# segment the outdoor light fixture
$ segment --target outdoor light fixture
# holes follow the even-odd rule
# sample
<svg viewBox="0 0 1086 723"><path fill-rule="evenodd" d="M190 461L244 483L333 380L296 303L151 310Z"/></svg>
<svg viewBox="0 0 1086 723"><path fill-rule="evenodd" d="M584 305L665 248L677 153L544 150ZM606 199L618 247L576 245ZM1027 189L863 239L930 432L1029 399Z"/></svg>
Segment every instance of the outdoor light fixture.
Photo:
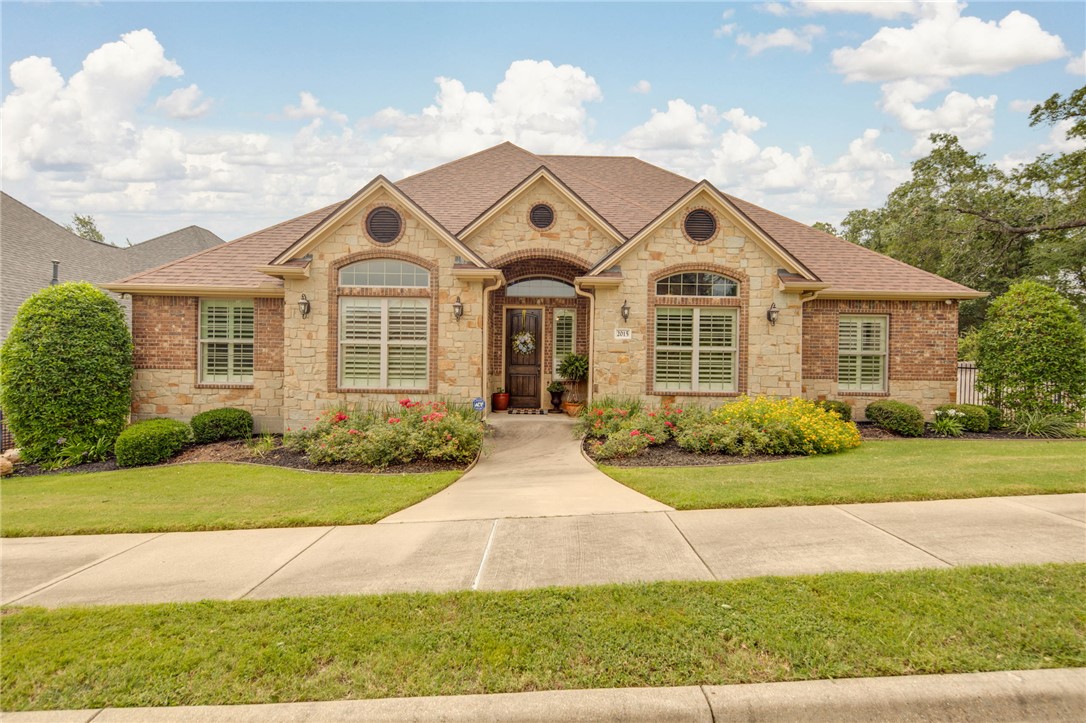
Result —
<svg viewBox="0 0 1086 723"><path fill-rule="evenodd" d="M303 319L307 318L311 310L311 304L304 293L303 293L298 303L299 310Z"/></svg>
<svg viewBox="0 0 1086 723"><path fill-rule="evenodd" d="M456 299L453 305L453 310L454 316L456 320L460 320L463 315L464 311L464 306L459 295Z"/></svg>
<svg viewBox="0 0 1086 723"><path fill-rule="evenodd" d="M630 307L625 299L620 311L623 321L628 321L630 313Z"/></svg>
<svg viewBox="0 0 1086 723"><path fill-rule="evenodd" d="M773 302L766 313L767 319L771 325L775 325L780 312L780 311Z"/></svg>

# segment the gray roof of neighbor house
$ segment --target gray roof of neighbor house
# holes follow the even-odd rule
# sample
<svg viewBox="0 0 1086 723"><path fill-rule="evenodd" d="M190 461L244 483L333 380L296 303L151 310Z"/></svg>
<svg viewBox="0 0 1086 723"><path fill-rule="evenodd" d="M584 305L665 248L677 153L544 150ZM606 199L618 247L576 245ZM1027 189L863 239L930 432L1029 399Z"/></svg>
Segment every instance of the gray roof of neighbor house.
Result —
<svg viewBox="0 0 1086 723"><path fill-rule="evenodd" d="M59 281L86 281L100 285L125 274L130 274L166 263L181 256L223 244L222 239L203 228L191 226L130 247L120 247L85 239L71 232L7 194L0 192L0 339L5 339L18 306L33 293L49 285L52 278L52 261L59 261ZM124 300L126 314L131 302Z"/></svg>
<svg viewBox="0 0 1086 723"><path fill-rule="evenodd" d="M510 143L504 143L409 177L393 184L453 236L457 236L537 170L544 167L629 241L699 184L694 181L632 157L536 155ZM951 298L969 298L981 295L974 290L815 229L728 194L721 194L736 210L820 280L830 285L827 293L869 296L880 294L921 294ZM240 238L225 245L121 280L114 285L229 287L233 289L264 288L283 283L258 271L341 207L343 201Z"/></svg>

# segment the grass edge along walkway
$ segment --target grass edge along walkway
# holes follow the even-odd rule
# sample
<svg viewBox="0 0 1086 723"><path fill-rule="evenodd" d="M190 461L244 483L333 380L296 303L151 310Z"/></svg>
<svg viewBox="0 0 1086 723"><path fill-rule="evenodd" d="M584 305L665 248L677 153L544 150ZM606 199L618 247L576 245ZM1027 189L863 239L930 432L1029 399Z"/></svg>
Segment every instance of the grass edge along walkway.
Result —
<svg viewBox="0 0 1086 723"><path fill-rule="evenodd" d="M430 593L58 609L8 608L0 619L4 644L0 706L5 710L261 703L617 687L650 687L1086 666L1086 618L1080 604L1086 593L1086 564L1056 564L1012 567L979 567L882 573L839 573L799 577L768 577L726 582L677 582L500 592Z"/></svg>
<svg viewBox="0 0 1086 723"><path fill-rule="evenodd" d="M614 467L601 464L601 470L620 483L678 510L958 499L997 496L1086 492L1086 441L932 440L867 441L859 448L843 453L761 463L697 467Z"/></svg>
<svg viewBox="0 0 1086 723"><path fill-rule="evenodd" d="M362 524L369 524L432 496L461 477L462 470L419 474L339 474L305 471L267 465L218 463L189 463L104 472L5 478L0 485L3 507L0 529L4 537L47 536L85 534L192 531Z"/></svg>

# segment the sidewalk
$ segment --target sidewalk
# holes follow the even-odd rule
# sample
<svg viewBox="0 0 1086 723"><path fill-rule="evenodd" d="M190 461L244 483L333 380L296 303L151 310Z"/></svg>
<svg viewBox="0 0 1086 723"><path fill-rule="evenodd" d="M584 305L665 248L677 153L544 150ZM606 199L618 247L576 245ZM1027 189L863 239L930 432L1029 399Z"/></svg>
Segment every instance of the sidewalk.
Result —
<svg viewBox="0 0 1086 723"><path fill-rule="evenodd" d="M1086 561L1086 494L1073 494L828 506L635 513L386 524L362 526L4 539L1 543L3 604L54 606L162 602L414 591L493 590L666 580L721 580L763 575L788 575L843 571L881 571L966 565Z"/></svg>
<svg viewBox="0 0 1086 723"><path fill-rule="evenodd" d="M47 711L3 714L6 723L218 723L238 723L404 721L622 721L654 723L683 722L833 721L840 723L855 721L954 721L961 723L1007 721L1079 721L1086 706L1086 669L1056 669L1050 670L810 681L723 686L693 686L673 688L637 688L532 692L528 693L256 705L157 708L111 708L80 711Z"/></svg>

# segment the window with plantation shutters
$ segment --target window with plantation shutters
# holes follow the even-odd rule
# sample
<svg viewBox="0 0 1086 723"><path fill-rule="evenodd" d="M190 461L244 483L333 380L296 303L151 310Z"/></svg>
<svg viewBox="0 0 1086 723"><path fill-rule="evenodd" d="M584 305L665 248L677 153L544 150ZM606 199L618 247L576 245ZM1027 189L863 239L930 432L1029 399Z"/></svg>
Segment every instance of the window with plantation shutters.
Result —
<svg viewBox="0 0 1086 723"><path fill-rule="evenodd" d="M254 354L254 306L252 300L231 300L203 299L200 306L200 381L204 383L248 384L253 382Z"/></svg>
<svg viewBox="0 0 1086 723"><path fill-rule="evenodd" d="M736 309L657 307L655 323L655 355L654 388L659 391L735 392L737 385L737 332L738 316Z"/></svg>
<svg viewBox="0 0 1086 723"><path fill-rule="evenodd" d="M555 311L554 324L554 366L555 372L563 359L574 352L575 344L575 311L567 309L559 309Z"/></svg>
<svg viewBox="0 0 1086 723"><path fill-rule="evenodd" d="M340 299L339 341L340 385L345 388L418 389L428 386L429 299L398 299L359 297L345 297Z"/></svg>
<svg viewBox="0 0 1086 723"><path fill-rule="evenodd" d="M887 326L887 316L840 316L839 321L838 354L838 386L841 391L864 391L881 392L886 391Z"/></svg>

